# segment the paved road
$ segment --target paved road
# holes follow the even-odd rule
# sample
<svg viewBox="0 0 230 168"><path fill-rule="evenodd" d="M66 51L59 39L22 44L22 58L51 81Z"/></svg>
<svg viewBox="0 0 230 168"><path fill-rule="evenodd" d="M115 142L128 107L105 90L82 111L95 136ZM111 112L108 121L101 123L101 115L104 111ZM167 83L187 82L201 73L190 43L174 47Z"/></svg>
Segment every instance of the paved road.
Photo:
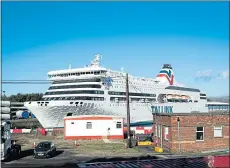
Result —
<svg viewBox="0 0 230 168"><path fill-rule="evenodd" d="M10 160L6 162L2 162L2 167L6 168L9 167L25 167L30 168L35 167L34 164L37 167L43 167L47 165L56 167L60 165L60 166L66 163L72 162L76 162L76 160L72 155L71 157L71 152L67 151L69 150L64 150L59 149L57 152L56 156L46 159L34 159L32 155L33 154L33 150L23 151L20 158L14 160ZM84 160L84 157L83 158Z"/></svg>
<svg viewBox="0 0 230 168"><path fill-rule="evenodd" d="M16 168L21 167L31 168L38 167L53 168L57 167L70 168L78 168L77 164L79 163L90 162L109 162L117 161L144 160L156 160L152 163L163 165L163 162L165 165L168 161L167 166L169 167L171 166L172 168L176 167L172 163L184 161L185 160L181 159L186 157L178 157L177 155L177 160L174 160L176 156L164 155L159 155L156 157L147 156L141 157L114 157L98 158L86 156L73 156L70 151L63 149L59 149L58 151L57 149L57 154L53 158L45 159L34 159L32 155L33 154L33 150L23 151L20 158L6 162L2 163L2 167L4 168L8 168L12 167ZM189 162L183 167L190 168L200 168L204 167L204 164L202 160L199 160L195 161ZM163 160L161 159L166 159L168 158L172 158L168 160ZM161 160L163 161L159 161L159 159ZM160 165L155 165L158 166Z"/></svg>
<svg viewBox="0 0 230 168"><path fill-rule="evenodd" d="M34 150L30 149L32 150L23 151L20 158L6 162L3 162L2 165L3 168L16 167L25 167L29 168L38 167L47 167L45 166L52 167L69 167L67 168L77 167L77 164L83 162L102 162L111 161L130 160L135 160L138 158L136 157L106 157L106 158L87 156L77 156L77 157L72 155L71 152L66 149L61 149L57 150L57 154L53 158L43 159L34 159L32 155ZM146 157L139 157L139 159L156 159L156 157L144 156Z"/></svg>

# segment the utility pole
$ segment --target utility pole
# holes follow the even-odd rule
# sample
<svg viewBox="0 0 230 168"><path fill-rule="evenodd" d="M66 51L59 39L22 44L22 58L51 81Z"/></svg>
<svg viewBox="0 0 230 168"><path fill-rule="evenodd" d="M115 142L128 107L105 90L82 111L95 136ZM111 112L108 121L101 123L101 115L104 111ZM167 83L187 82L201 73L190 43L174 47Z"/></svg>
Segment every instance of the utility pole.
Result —
<svg viewBox="0 0 230 168"><path fill-rule="evenodd" d="M131 136L130 129L130 113L129 98L129 86L128 73L126 73L126 95L127 109L127 147L130 148L131 148L131 138L130 134Z"/></svg>

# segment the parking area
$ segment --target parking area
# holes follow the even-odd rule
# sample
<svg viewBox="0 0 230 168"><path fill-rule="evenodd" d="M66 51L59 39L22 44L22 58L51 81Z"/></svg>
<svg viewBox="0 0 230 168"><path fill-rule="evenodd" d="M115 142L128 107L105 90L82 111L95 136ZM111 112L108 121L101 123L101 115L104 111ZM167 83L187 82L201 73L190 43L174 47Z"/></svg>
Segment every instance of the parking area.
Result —
<svg viewBox="0 0 230 168"><path fill-rule="evenodd" d="M125 140L110 140L106 139L94 140L76 140L78 141L70 140L65 140L62 135L50 136L49 135L45 136L34 134L12 134L12 139L16 140L16 143L21 145L22 147L22 151L31 150L35 149L34 148L34 143L36 146L39 142L46 141L52 141L57 147L57 149L61 149L65 151L69 151L73 156L102 156L100 157L107 156L130 156L151 155L155 155L154 149L153 148L144 151L136 147L134 148L127 148L125 144Z"/></svg>
<svg viewBox="0 0 230 168"><path fill-rule="evenodd" d="M67 167L69 168L74 167L78 167L77 165L81 163L96 162L117 162L123 160L129 161L132 160L136 160L157 159L157 157L153 156L127 156L107 156L101 157L100 155L94 156L96 155L85 155L79 156L81 155L76 155L69 149L58 149L56 153L56 155L51 158L45 159L37 159L33 158L33 151L31 148L30 150L26 150L22 151L21 156L20 158L16 158L12 160L5 162L2 163L2 167L6 168L13 167Z"/></svg>
<svg viewBox="0 0 230 168"><path fill-rule="evenodd" d="M78 167L79 163L112 162L129 162L133 160L133 162L137 162L137 160L151 160L151 164L155 164L157 163L162 164L166 162L160 160L164 159L176 164L176 163L185 162L182 164L187 164L187 166L196 164L200 165L205 163L203 158L190 160L192 159L186 161L185 159L189 155L185 156L173 155L169 153L155 153L153 147L149 146L145 146L130 148L126 148L124 140L77 140L79 141L64 140L62 136L44 136L32 134L13 134L12 137L16 142L22 146L22 151L20 157L2 163L2 167L6 168L11 167L25 167L29 168L36 167L69 167L67 168ZM57 148L56 154L52 158L44 159L34 159L33 156L34 148L33 143L37 144L42 141L52 141L56 144ZM189 157L193 157L190 153Z"/></svg>
<svg viewBox="0 0 230 168"><path fill-rule="evenodd" d="M110 140L106 139L102 140L80 140L76 141L70 140L64 140L62 135L51 136L47 135L48 136L44 136L37 134L12 134L12 138L18 145L19 143L22 147L21 157L3 163L3 167L14 167L14 165L25 166L29 167L31 165L41 166L48 165L52 166L53 165L62 165L66 163L78 163L82 161L87 161L91 160L96 161L104 160L108 158L115 158L115 160L118 160L126 158L138 157L142 156L144 157L148 155L155 159L154 149L148 149L148 151L137 148L132 148L130 149L125 147L125 140ZM34 143L35 145L43 141L50 141L54 142L57 147L56 155L54 157L46 159L33 159Z"/></svg>

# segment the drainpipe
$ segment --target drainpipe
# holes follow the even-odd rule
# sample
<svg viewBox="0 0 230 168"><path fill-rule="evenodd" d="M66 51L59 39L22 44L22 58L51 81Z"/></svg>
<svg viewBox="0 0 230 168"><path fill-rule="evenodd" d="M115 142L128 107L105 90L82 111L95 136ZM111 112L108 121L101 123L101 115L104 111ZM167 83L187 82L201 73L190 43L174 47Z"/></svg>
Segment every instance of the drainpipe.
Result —
<svg viewBox="0 0 230 168"><path fill-rule="evenodd" d="M162 145L163 141L163 135L162 137L163 133L162 135L163 128L161 124L161 131L160 129L161 136L160 134L161 138L161 148L163 147L163 143Z"/></svg>
<svg viewBox="0 0 230 168"><path fill-rule="evenodd" d="M179 154L181 152L181 148L180 137L180 118L178 116L177 120L178 130L178 146Z"/></svg>

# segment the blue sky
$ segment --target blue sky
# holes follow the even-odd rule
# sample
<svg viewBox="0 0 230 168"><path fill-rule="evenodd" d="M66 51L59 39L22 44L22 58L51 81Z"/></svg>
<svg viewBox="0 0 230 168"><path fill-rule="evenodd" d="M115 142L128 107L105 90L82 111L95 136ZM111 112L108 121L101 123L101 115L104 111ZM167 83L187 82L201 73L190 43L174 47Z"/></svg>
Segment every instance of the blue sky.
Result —
<svg viewBox="0 0 230 168"><path fill-rule="evenodd" d="M173 65L176 80L188 87L194 87L199 88L211 96L220 96L229 94L229 81L228 77L229 69L229 9L228 2L2 2L2 80L46 80L47 71L67 68L70 60L73 68L83 67L91 60L96 53L101 53L103 57L102 63L104 67L119 70L122 68L133 75L151 77L155 77L164 63L169 63ZM17 85L3 84L2 89L6 91L6 95L21 93L45 92L48 88L48 84L37 84ZM200 79L198 80L197 75L201 77L207 76L211 79L207 81ZM222 78L218 77L221 74L225 74Z"/></svg>

